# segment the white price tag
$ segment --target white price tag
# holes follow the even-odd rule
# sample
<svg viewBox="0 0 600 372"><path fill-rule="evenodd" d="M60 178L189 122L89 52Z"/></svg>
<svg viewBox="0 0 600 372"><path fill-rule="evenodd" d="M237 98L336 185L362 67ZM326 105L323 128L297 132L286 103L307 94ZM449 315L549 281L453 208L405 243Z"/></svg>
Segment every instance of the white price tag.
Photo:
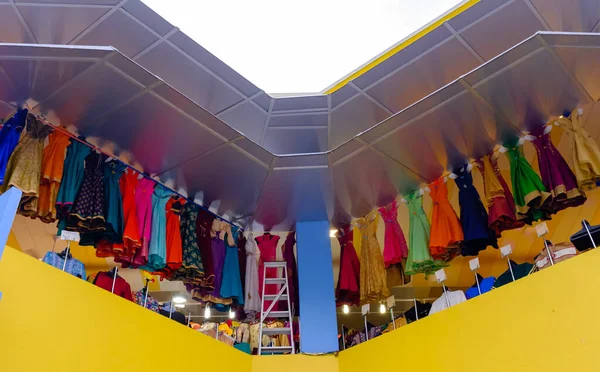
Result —
<svg viewBox="0 0 600 372"><path fill-rule="evenodd" d="M386 303L388 308L391 308L395 306L395 297L392 295L386 299Z"/></svg>
<svg viewBox="0 0 600 372"><path fill-rule="evenodd" d="M500 248L501 254L503 258L507 256L512 253L512 248L510 244L505 246L504 246Z"/></svg>
<svg viewBox="0 0 600 372"><path fill-rule="evenodd" d="M546 222L543 222L535 226L538 237L541 237L545 235L549 232Z"/></svg>
<svg viewBox="0 0 600 372"><path fill-rule="evenodd" d="M480 268L479 258L475 258L469 261L470 269L472 271L474 271Z"/></svg>
<svg viewBox="0 0 600 372"><path fill-rule="evenodd" d="M60 239L62 240L78 242L80 241L80 235L78 232L66 231L64 229L61 233Z"/></svg>
<svg viewBox="0 0 600 372"><path fill-rule="evenodd" d="M444 269L441 269L435 272L435 276L437 280L438 283L440 283L444 282L447 278L446 274Z"/></svg>
<svg viewBox="0 0 600 372"><path fill-rule="evenodd" d="M362 306L361 311L363 316L369 313L370 311L370 304L366 304Z"/></svg>

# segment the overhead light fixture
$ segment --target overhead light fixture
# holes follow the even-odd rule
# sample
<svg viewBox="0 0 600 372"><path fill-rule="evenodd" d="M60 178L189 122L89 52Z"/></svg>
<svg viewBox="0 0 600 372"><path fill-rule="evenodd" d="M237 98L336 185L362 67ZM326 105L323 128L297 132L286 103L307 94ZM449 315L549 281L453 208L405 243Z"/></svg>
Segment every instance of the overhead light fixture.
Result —
<svg viewBox="0 0 600 372"><path fill-rule="evenodd" d="M385 304L381 303L383 304L380 304L380 313L386 313L387 310Z"/></svg>
<svg viewBox="0 0 600 372"><path fill-rule="evenodd" d="M331 229L330 232L330 238L334 238L336 237L336 233L339 231L336 229Z"/></svg>
<svg viewBox="0 0 600 372"><path fill-rule="evenodd" d="M205 308L204 313L204 317L205 319L209 319L211 315L211 311L209 306L207 305Z"/></svg>
<svg viewBox="0 0 600 372"><path fill-rule="evenodd" d="M235 312L233 311L231 310L233 309L229 309L229 319L235 319Z"/></svg>
<svg viewBox="0 0 600 372"><path fill-rule="evenodd" d="M185 304L187 301L186 297L178 294L178 295L173 296L172 301L176 304Z"/></svg>
<svg viewBox="0 0 600 372"><path fill-rule="evenodd" d="M185 304L181 303L176 303L175 302L174 307L179 308L185 308Z"/></svg>
<svg viewBox="0 0 600 372"><path fill-rule="evenodd" d="M350 311L349 306L345 304L344 303L342 310L344 314L348 314Z"/></svg>

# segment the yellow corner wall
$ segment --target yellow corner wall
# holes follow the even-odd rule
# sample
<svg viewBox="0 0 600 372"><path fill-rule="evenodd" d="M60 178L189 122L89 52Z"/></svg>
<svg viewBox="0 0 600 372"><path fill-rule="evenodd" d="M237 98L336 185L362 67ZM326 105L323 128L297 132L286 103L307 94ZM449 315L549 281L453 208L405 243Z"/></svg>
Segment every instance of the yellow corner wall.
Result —
<svg viewBox="0 0 600 372"><path fill-rule="evenodd" d="M339 370L344 372L400 370L429 371L487 371L598 371L600 367L600 325L598 288L600 288L600 250L594 250L486 294L340 353Z"/></svg>

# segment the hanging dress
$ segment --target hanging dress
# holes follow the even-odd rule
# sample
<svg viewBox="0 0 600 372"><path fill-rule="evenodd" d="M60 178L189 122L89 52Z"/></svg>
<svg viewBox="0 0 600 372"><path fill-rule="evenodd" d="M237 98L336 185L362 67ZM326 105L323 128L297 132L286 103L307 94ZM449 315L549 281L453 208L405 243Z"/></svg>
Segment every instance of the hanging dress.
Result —
<svg viewBox="0 0 600 372"><path fill-rule="evenodd" d="M166 252L165 267L154 274L161 276L161 279L170 278L173 273L182 266L182 245L180 225L180 217L185 200L177 196L172 196L168 201L165 207L166 211Z"/></svg>
<svg viewBox="0 0 600 372"><path fill-rule="evenodd" d="M131 267L137 267L148 265L149 249L151 239L153 211L152 208L152 201L155 183L152 179L142 178L137 181L135 189L135 194L136 216L138 227L138 231L141 244L139 248L135 252L133 257Z"/></svg>
<svg viewBox="0 0 600 372"><path fill-rule="evenodd" d="M22 132L26 125L26 121L28 116L28 111L24 109L18 111L14 116L5 122L4 122L0 131L0 184L5 183L5 176L8 162L19 141Z"/></svg>
<svg viewBox="0 0 600 372"><path fill-rule="evenodd" d="M124 255L123 246L124 223L123 200L119 183L121 177L127 166L119 161L110 161L104 165L104 175L103 179L104 185L105 214L106 224L106 228L96 245L96 257L112 257Z"/></svg>
<svg viewBox="0 0 600 372"><path fill-rule="evenodd" d="M362 232L362 242L360 272L360 304L364 304L385 299L389 296L389 292L386 281L386 275L383 257L376 237L377 225L377 214L375 210L363 218L356 221L356 225L359 226Z"/></svg>
<svg viewBox="0 0 600 372"><path fill-rule="evenodd" d="M551 200L551 195L524 156L522 146L519 146L516 139L505 144L504 147L508 149L507 154L510 163L511 171L511 178L513 189L514 198L517 206L517 218L522 220L528 224L540 220L549 220L552 213L550 208Z"/></svg>
<svg viewBox="0 0 600 372"><path fill-rule="evenodd" d="M38 205L36 216L46 223L51 223L55 221L57 217L56 202L63 174L66 154L70 141L69 136L59 130L56 130L48 135L48 145L44 148L42 158L41 177L40 181Z"/></svg>
<svg viewBox="0 0 600 372"><path fill-rule="evenodd" d="M166 255L167 223L166 206L173 193L162 185L156 184L152 197L152 225L150 237L148 261L147 265L140 268L150 272L155 272L164 268L166 264Z"/></svg>
<svg viewBox="0 0 600 372"><path fill-rule="evenodd" d="M261 302L259 292L259 280L257 256L258 251L256 243L252 233L249 233L247 239L245 247L246 255L246 268L244 300L244 311L248 313L259 313L261 310Z"/></svg>
<svg viewBox="0 0 600 372"><path fill-rule="evenodd" d="M459 245L465 239L459 219L448 199L448 191L445 178L441 177L428 185L430 192L430 196L433 202L432 215L432 219L430 229L429 249L433 259L446 261L447 262L453 259L460 252Z"/></svg>
<svg viewBox="0 0 600 372"><path fill-rule="evenodd" d="M259 273L259 292L261 299L263 295L264 269L264 263L267 262L277 261L277 248L280 237L269 233L266 233L255 239L257 243L260 254L258 271ZM271 295L277 294L279 290L279 286L276 284L266 284L264 287L264 294ZM278 268L266 268L268 278L274 278L278 277ZM265 308L269 307L272 301L265 301ZM271 310L278 310L279 308L277 302Z"/></svg>
<svg viewBox="0 0 600 372"><path fill-rule="evenodd" d="M245 293L245 289L246 267L246 252L245 248L247 241L246 237L242 234L238 234L237 246L238 248L238 258L242 288L243 293Z"/></svg>
<svg viewBox="0 0 600 372"><path fill-rule="evenodd" d="M509 188L504 179L497 164L497 159L491 155L486 155L476 161L476 163L482 175L483 179L486 202L488 209L488 223L489 227L495 234L498 239L503 231L519 228L525 226L525 222L516 218L516 206L512 195Z"/></svg>
<svg viewBox="0 0 600 372"><path fill-rule="evenodd" d="M227 232L232 236L227 236L225 244L226 248L225 259L223 271L223 277L220 292L220 297L225 298L231 298L236 304L244 304L244 295L242 288L238 258L237 242L239 231L239 226L234 226L230 228L231 233Z"/></svg>
<svg viewBox="0 0 600 372"><path fill-rule="evenodd" d="M218 310L222 310L224 307L219 305L228 305L232 303L232 299L228 298L222 298L220 292L223 279L223 273L225 261L226 248L224 239L227 239L227 245L234 245L230 225L226 222L219 219L214 219L211 230L211 250L213 262L214 276L213 289L201 297L202 301L213 302Z"/></svg>
<svg viewBox="0 0 600 372"><path fill-rule="evenodd" d="M27 216L35 215L37 211L42 160L44 140L53 129L34 117L33 115L28 115L26 121L26 127L24 132L13 152L8 162L5 173L4 182L0 188L0 193L4 193L12 186L21 190L23 194L18 209L18 213Z"/></svg>
<svg viewBox="0 0 600 372"><path fill-rule="evenodd" d="M458 177L454 180L459 189L460 220L464 236L464 240L461 246L461 254L464 256L477 256L480 251L485 250L488 245L498 249L496 234L487 226L489 218L478 192L473 184L472 173L464 167L453 173Z"/></svg>
<svg viewBox="0 0 600 372"><path fill-rule="evenodd" d="M384 248L383 253L385 268L393 264L401 263L408 255L408 249L404 234L397 220L397 211L398 205L396 200L384 207L379 208L378 210L384 222L385 226Z"/></svg>
<svg viewBox="0 0 600 372"><path fill-rule="evenodd" d="M296 243L295 234L296 236L295 230L288 233L283 245L283 258L286 262L287 274L289 279L288 282L288 292L294 315L298 315L299 312L298 278L296 260L294 252L294 246Z"/></svg>
<svg viewBox="0 0 600 372"><path fill-rule="evenodd" d="M135 192L138 182L137 173L130 169L126 169L119 179L119 188L122 197L123 213L123 234L122 243L113 243L114 250L122 253L114 259L121 263L128 267L131 263L135 253L141 246L141 241L138 229L138 225L135 196Z"/></svg>
<svg viewBox="0 0 600 372"><path fill-rule="evenodd" d="M80 189L78 193L69 216L67 229L80 232L82 236L79 245L94 245L97 237L106 229L104 184L103 179L104 175L105 156L93 151L85 158L85 165L84 178Z"/></svg>
<svg viewBox="0 0 600 372"><path fill-rule="evenodd" d="M560 118L556 120L565 130L570 142L571 165L578 182L578 186L583 190L591 189L596 187L596 183L600 181L600 150L597 144L584 128L584 124L582 121L582 117L579 113L579 108L571 113L570 118ZM598 123L590 123L590 125L598 126Z"/></svg>
<svg viewBox="0 0 600 372"><path fill-rule="evenodd" d="M431 257L429 249L430 225L424 210L423 211L422 196L418 189L405 197L409 212L409 250L406 267L406 274L413 275L420 273L428 275L448 265L444 262L435 260Z"/></svg>
<svg viewBox="0 0 600 372"><path fill-rule="evenodd" d="M211 237L212 226L215 219L214 215L204 209L200 209L198 215L196 222L196 227L197 241L204 270L204 282L200 285L204 288L209 291L214 289L215 272L213 263Z"/></svg>
<svg viewBox="0 0 600 372"><path fill-rule="evenodd" d="M581 205L585 202L586 198L585 194L579 190L577 179L562 156L554 146L548 133L545 132L546 128L552 128L552 126L542 126L531 131L531 135L536 137L533 143L536 149L542 182L552 196L549 207L555 213L569 207L575 207Z"/></svg>
<svg viewBox="0 0 600 372"><path fill-rule="evenodd" d="M350 306L355 305L359 305L360 301L360 262L354 248L353 239L353 231L350 224L338 230L336 236L340 245L340 265L336 290L336 306L342 306L345 304Z"/></svg>
<svg viewBox="0 0 600 372"><path fill-rule="evenodd" d="M181 219L182 259L182 266L173 274L173 279L178 280L182 280L184 283L200 285L204 278L204 272L203 265L197 241L196 226L196 222L198 215L199 206L193 203L186 203L183 208Z"/></svg>
<svg viewBox="0 0 600 372"><path fill-rule="evenodd" d="M58 230L57 235L60 236L61 232L67 225L69 215L82 184L85 176L85 160L92 150L89 146L71 138L70 144L67 148L67 154L64 163L64 169L56 201L57 216L60 220L58 226Z"/></svg>

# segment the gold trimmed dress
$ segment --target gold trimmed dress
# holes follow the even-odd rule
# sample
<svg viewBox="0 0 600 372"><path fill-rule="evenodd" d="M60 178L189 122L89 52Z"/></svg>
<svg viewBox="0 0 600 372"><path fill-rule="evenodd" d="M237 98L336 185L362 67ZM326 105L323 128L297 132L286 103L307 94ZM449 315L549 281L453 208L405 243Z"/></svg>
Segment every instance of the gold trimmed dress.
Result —
<svg viewBox="0 0 600 372"><path fill-rule="evenodd" d="M376 236L378 221L377 219L378 215L376 210L363 218L359 219L356 223L362 233L362 243L360 269L360 303L363 304L382 300L386 298L390 295L387 285L385 267L383 257Z"/></svg>

